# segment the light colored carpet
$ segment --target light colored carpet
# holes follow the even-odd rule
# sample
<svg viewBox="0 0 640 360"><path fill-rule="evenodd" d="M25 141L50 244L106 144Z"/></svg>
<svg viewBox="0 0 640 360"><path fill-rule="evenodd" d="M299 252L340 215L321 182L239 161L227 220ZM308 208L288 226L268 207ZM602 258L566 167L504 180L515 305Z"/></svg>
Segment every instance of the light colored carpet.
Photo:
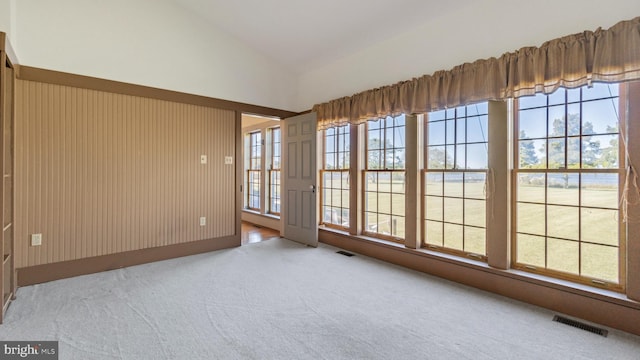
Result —
<svg viewBox="0 0 640 360"><path fill-rule="evenodd" d="M242 247L20 288L4 324L0 326L0 340L59 340L61 359L635 359L640 357L640 337L612 330L606 338L552 321L552 312L357 255L350 258L334 253L337 249L324 245L314 250L280 238Z"/></svg>

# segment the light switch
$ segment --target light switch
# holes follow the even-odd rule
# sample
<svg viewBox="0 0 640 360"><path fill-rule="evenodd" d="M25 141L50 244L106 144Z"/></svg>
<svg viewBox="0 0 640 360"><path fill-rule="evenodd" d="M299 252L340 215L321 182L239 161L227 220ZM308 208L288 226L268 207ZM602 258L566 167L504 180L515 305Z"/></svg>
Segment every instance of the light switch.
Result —
<svg viewBox="0 0 640 360"><path fill-rule="evenodd" d="M201 155L200 162L202 164L207 164L207 155Z"/></svg>
<svg viewBox="0 0 640 360"><path fill-rule="evenodd" d="M200 217L200 226L206 226L206 217Z"/></svg>
<svg viewBox="0 0 640 360"><path fill-rule="evenodd" d="M225 163L226 165L230 165L233 164L233 157L231 156L225 156Z"/></svg>
<svg viewBox="0 0 640 360"><path fill-rule="evenodd" d="M32 234L31 237L31 245L34 246L38 246L42 245L42 234Z"/></svg>

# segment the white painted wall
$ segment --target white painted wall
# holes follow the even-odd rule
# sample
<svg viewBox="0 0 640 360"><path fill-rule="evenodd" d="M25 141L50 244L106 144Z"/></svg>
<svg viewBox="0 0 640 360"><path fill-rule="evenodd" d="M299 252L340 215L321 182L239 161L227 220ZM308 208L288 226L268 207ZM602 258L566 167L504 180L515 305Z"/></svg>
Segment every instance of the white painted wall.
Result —
<svg viewBox="0 0 640 360"><path fill-rule="evenodd" d="M358 50L347 56L298 75L206 22L199 16L180 7L170 0L0 0L0 31L7 32L22 64L78 74L296 111L308 110L315 104L456 66L463 63L494 56L526 46L539 45L544 41L585 30L593 30L599 26L608 27L618 22L640 15L640 2L636 0L612 0L606 3L599 0L492 0L476 1L418 24L411 30L368 47ZM402 21L400 18L376 26L393 26L393 21Z"/></svg>
<svg viewBox="0 0 640 360"><path fill-rule="evenodd" d="M296 77L287 69L202 20L197 14L191 13L168 0L21 0L16 2L17 52L21 63L30 66L202 95L212 97L284 109L294 108ZM4 10L3 4L8 0L0 0L0 10Z"/></svg>
<svg viewBox="0 0 640 360"><path fill-rule="evenodd" d="M297 105L294 110L301 111L309 109L315 104L427 74L479 59L498 56L525 46L539 46L545 41L586 30L594 30L598 27L607 28L622 20L628 20L640 15L640 0L614 0L605 2L601 0L486 0L476 2L418 25L414 29L392 38L355 52L348 56L305 73L299 76ZM391 18L389 23L371 26L394 26Z"/></svg>
<svg viewBox="0 0 640 360"><path fill-rule="evenodd" d="M11 30L10 28L11 26L11 0L0 0L0 32L5 32L3 33L9 34Z"/></svg>
<svg viewBox="0 0 640 360"><path fill-rule="evenodd" d="M13 13L15 0L0 0L0 32L4 32L9 38L11 42L13 48L14 43L13 24L13 19L12 15Z"/></svg>

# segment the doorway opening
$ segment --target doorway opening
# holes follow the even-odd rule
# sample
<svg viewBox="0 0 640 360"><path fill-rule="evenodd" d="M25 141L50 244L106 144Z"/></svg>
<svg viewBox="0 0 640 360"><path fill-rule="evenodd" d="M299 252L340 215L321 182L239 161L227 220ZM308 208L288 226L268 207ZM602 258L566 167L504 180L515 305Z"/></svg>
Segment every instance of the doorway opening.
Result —
<svg viewBox="0 0 640 360"><path fill-rule="evenodd" d="M243 192L243 200L241 216L242 224L241 228L242 240L242 245L249 244L279 237L281 233L280 206L281 190L281 138L280 119L272 117L243 113L241 126L242 160L242 170L243 175L240 179Z"/></svg>
<svg viewBox="0 0 640 360"><path fill-rule="evenodd" d="M243 221L241 229L242 235L242 239L241 245L246 245L250 244L264 241L269 240L280 237L280 233L278 231L255 224Z"/></svg>

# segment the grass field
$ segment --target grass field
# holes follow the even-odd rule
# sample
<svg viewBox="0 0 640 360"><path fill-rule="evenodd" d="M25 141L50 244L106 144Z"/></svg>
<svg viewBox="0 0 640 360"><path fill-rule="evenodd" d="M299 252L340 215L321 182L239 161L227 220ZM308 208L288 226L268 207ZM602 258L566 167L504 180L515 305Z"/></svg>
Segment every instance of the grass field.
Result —
<svg viewBox="0 0 640 360"><path fill-rule="evenodd" d="M592 277L613 282L618 282L618 253L619 231L618 193L617 186L604 186L576 188L548 188L548 204L544 204L544 186L522 184L518 185L518 199L523 201L517 203L516 209L517 223L517 257L519 262L555 270Z"/></svg>
<svg viewBox="0 0 640 360"><path fill-rule="evenodd" d="M517 186L517 202L514 211L516 217L516 254L518 263L591 277L618 283L618 242L619 236L617 174L606 174L598 180L584 178L582 188L577 187L579 174L572 174L558 181L556 174L550 175L545 188L543 174L521 174ZM449 182L440 175L428 177L426 181L424 219L426 243L478 254L486 254L485 225L487 221L483 174L477 173L465 182L459 177ZM365 211L366 230L404 238L405 212L404 179L401 175L393 178L380 174L377 179L369 178L365 187L366 206ZM339 204L341 195L347 198L348 191L324 191L323 204ZM346 181L338 178L328 182L335 188Z"/></svg>

